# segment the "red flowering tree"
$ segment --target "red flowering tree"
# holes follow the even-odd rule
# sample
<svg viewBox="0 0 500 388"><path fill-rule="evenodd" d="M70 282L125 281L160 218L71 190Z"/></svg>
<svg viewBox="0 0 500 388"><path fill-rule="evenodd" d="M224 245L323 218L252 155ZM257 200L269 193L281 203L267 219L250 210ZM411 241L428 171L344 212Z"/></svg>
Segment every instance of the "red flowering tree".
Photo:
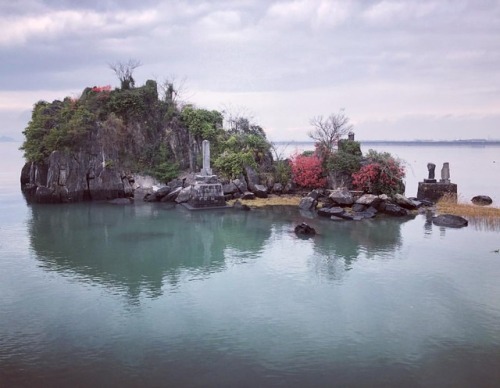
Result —
<svg viewBox="0 0 500 388"><path fill-rule="evenodd" d="M324 187L326 184L326 179L323 175L323 171L321 159L316 154L308 155L300 154L296 153L291 157L290 164L294 181L298 185L305 188L313 188Z"/></svg>
<svg viewBox="0 0 500 388"><path fill-rule="evenodd" d="M391 156L389 153L379 153L373 150L369 150L367 157L369 163L361 167L359 171L352 174L354 188L373 194L385 194L392 195L396 193L404 193L404 184L403 179L405 176L405 171L400 161Z"/></svg>

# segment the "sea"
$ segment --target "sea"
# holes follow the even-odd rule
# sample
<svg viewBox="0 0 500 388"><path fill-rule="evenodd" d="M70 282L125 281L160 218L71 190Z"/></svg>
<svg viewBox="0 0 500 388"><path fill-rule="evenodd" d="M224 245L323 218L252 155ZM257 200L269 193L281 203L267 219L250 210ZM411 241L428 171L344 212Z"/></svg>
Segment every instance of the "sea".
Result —
<svg viewBox="0 0 500 388"><path fill-rule="evenodd" d="M429 213L406 218L379 218L357 222L336 222L319 218L293 207L272 207L244 212L232 210L190 211L178 206L141 202L124 206L103 202L51 205L28 205L20 192L19 178L23 160L18 143L0 143L0 387L395 387L497 387L500 383L500 237L498 224L471 222L467 228L455 229L435 226ZM362 150L388 151L406 162L406 196L415 196L418 183L427 177L427 162L435 163L437 178L443 162L449 162L451 181L457 183L460 199L467 203L473 195L489 195L500 207L500 145L362 144ZM294 233L294 226L305 221L319 233L314 238L300 239Z"/></svg>

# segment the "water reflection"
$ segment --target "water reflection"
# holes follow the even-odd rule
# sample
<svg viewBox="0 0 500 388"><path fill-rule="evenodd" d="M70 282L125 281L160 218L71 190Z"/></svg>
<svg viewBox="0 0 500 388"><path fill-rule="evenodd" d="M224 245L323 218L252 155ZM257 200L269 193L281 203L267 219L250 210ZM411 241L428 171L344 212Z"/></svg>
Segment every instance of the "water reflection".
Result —
<svg viewBox="0 0 500 388"><path fill-rule="evenodd" d="M91 280L126 291L131 299L137 299L142 291L151 298L162 294L165 281L173 290L184 275L199 278L222 270L226 267L224 251L229 248L251 257L258 253L271 232L268 226L251 220L247 213L230 211L196 212L151 205L128 206L117 206L106 204L74 204L76 205L31 206L32 215L29 227L31 246L46 269L64 273L76 274L84 280Z"/></svg>
<svg viewBox="0 0 500 388"><path fill-rule="evenodd" d="M242 264L259 257L264 250L273 250L275 256L266 261L274 270L283 273L311 271L332 280L340 280L357 259L394 257L393 253L402 245L401 226L409 218L383 218L358 222L335 222L318 218L306 221L320 233L312 240L299 240L293 232L294 226L305 220L296 207L274 207L246 212L229 210L191 212L179 207L166 207L160 204L144 204L132 206L116 206L108 204L74 204L76 205L31 206L32 215L29 227L31 246L45 269L75 276L83 281L97 282L124 292L131 301L138 301L142 292L149 298L156 298L166 291L173 292L186 280L204 279L235 264Z"/></svg>

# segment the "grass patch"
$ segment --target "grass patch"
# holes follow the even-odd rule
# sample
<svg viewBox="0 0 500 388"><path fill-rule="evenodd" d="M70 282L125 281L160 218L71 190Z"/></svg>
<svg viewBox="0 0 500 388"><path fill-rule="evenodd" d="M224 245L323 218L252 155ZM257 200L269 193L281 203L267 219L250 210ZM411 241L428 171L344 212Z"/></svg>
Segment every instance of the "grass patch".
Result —
<svg viewBox="0 0 500 388"><path fill-rule="evenodd" d="M239 200L244 204L250 207L259 208L267 206L298 206L301 199L301 196L289 195L283 195L281 196L271 195L267 198L257 198L253 200ZM228 205L232 206L236 200L228 200Z"/></svg>
<svg viewBox="0 0 500 388"><path fill-rule="evenodd" d="M500 230L500 208L496 207L475 205L461 202L460 198L457 200L453 198L445 196L440 200L437 203L436 209L438 214L451 214L461 216L465 218L478 229L493 230Z"/></svg>

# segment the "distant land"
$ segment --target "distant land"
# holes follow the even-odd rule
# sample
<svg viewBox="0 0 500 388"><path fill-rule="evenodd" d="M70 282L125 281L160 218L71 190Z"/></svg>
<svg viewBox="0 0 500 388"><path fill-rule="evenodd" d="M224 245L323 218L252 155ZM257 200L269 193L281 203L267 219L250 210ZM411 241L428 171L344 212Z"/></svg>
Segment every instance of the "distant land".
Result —
<svg viewBox="0 0 500 388"><path fill-rule="evenodd" d="M423 140L357 140L362 144L370 144L374 145L381 144L404 145L500 145L500 139L496 140L486 139L468 139L446 140L430 140L427 139ZM308 144L314 144L314 141L306 140L304 141L276 141L273 143L283 145Z"/></svg>
<svg viewBox="0 0 500 388"><path fill-rule="evenodd" d="M6 136L0 136L0 142L15 142L17 141L13 138Z"/></svg>

